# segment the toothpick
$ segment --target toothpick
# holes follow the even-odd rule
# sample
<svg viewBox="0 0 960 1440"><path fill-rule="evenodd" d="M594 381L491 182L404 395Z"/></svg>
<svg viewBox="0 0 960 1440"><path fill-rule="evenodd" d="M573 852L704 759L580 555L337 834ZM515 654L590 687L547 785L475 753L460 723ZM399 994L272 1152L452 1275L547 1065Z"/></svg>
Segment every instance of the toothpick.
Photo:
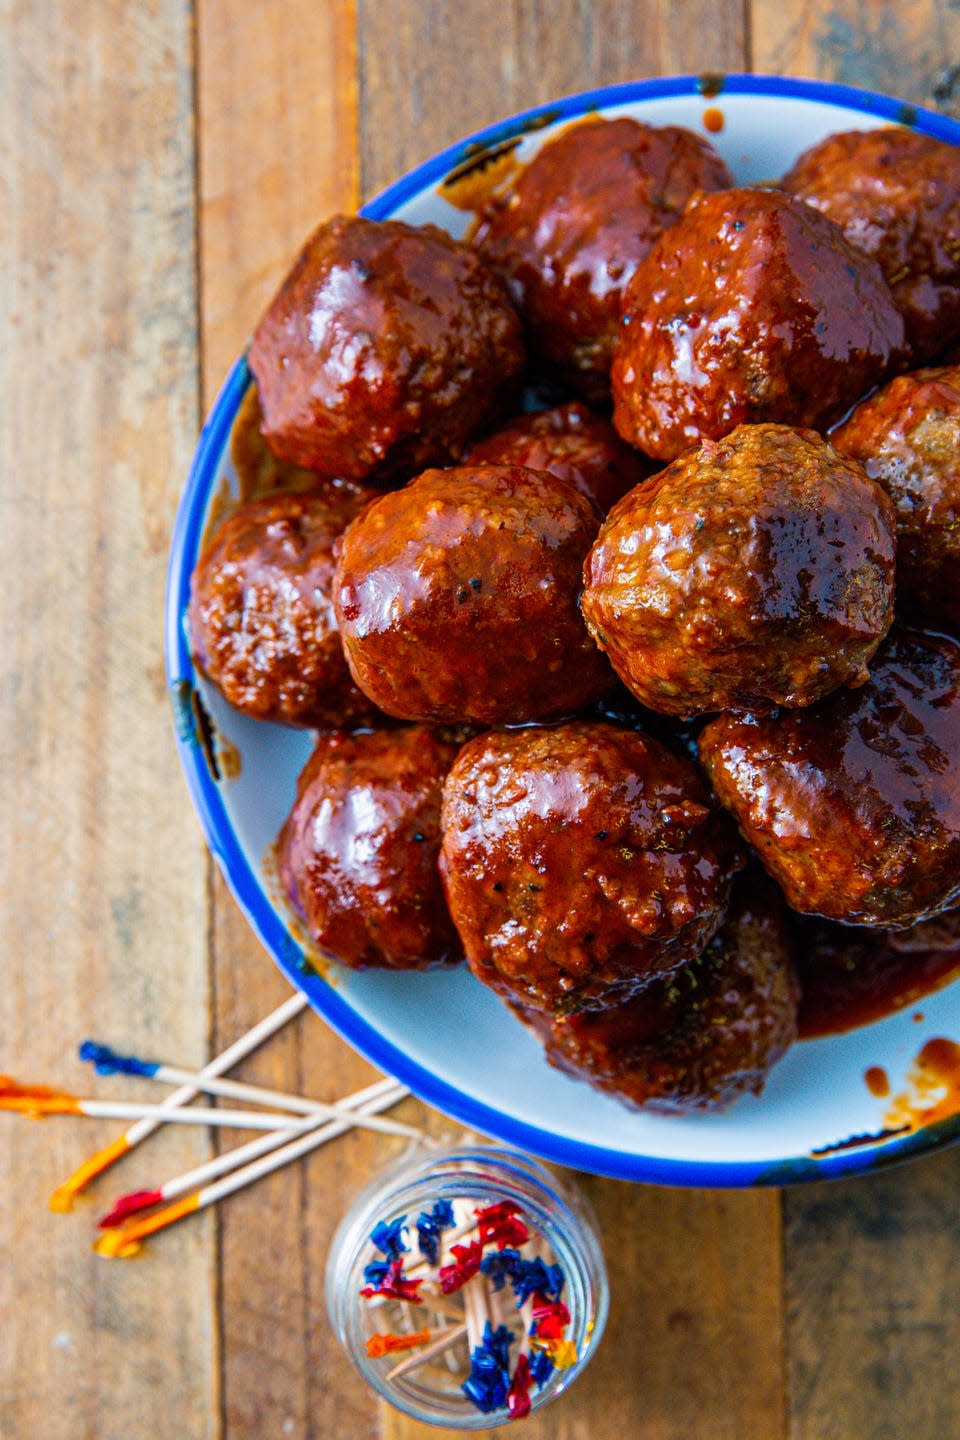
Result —
<svg viewBox="0 0 960 1440"><path fill-rule="evenodd" d="M439 1264L449 1263L452 1258L451 1246L462 1239L475 1234L478 1230L478 1224L476 1219L466 1219L454 1227L443 1232ZM405 1267L405 1275L412 1276L421 1271L432 1269L431 1262L423 1257Z"/></svg>
<svg viewBox="0 0 960 1440"><path fill-rule="evenodd" d="M193 1084L180 1087L162 1103L163 1118L142 1118L119 1137L85 1161L52 1192L49 1201L50 1209L61 1213L71 1210L74 1200L91 1182L144 1140L169 1118L168 1112L187 1104L197 1096L197 1090ZM198 1074L208 1078L219 1075L229 1070L254 1051L308 1007L309 1003L304 993L297 992L206 1064Z"/></svg>
<svg viewBox="0 0 960 1440"><path fill-rule="evenodd" d="M465 1283L461 1288L465 1308L464 1315L467 1329L468 1345L470 1353L480 1344L483 1338L486 1322L490 1319L486 1293L486 1278L478 1273Z"/></svg>
<svg viewBox="0 0 960 1440"><path fill-rule="evenodd" d="M178 1085L185 1082L202 1091L218 1096L271 1106L296 1114L313 1115L328 1119L350 1114L350 1108L342 1102L325 1102L272 1090L251 1084L212 1077L157 1062L147 1062L131 1056L121 1056L107 1047L87 1041L80 1048L80 1060L93 1062L100 1074L126 1073L156 1080L161 1083ZM352 1114L353 1124L382 1133L419 1138L422 1131L399 1122Z"/></svg>
<svg viewBox="0 0 960 1440"><path fill-rule="evenodd" d="M98 1228L112 1228L136 1213L202 1187L219 1177L274 1151L299 1134L315 1130L325 1121L321 1115L304 1116L291 1132L276 1134L271 1132L255 1140L229 1150L167 1182L156 1189L132 1191L118 1198L111 1211L98 1222ZM356 1092L339 1102L344 1114L350 1116L351 1124L368 1124L361 1107L368 1101L381 1101L376 1110L386 1110L410 1094L409 1089L390 1079L384 1079Z"/></svg>
<svg viewBox="0 0 960 1440"><path fill-rule="evenodd" d="M424 1310L432 1310L437 1315L442 1315L449 1319L456 1320L463 1320L463 1311L450 1304L444 1297L422 1289L419 1300L404 1300L404 1305L417 1306ZM392 1295L374 1295L366 1302L370 1309L375 1309L381 1305L397 1305Z"/></svg>
<svg viewBox="0 0 960 1440"><path fill-rule="evenodd" d="M167 1205L150 1216L138 1218L103 1233L94 1244L94 1248L101 1256L126 1258L137 1253L143 1239L191 1214L203 1209L297 1159L353 1127L351 1119L341 1118L321 1125L251 1164L242 1167L231 1175ZM360 1114L370 1114L383 1100L373 1100L360 1107Z"/></svg>
<svg viewBox="0 0 960 1440"><path fill-rule="evenodd" d="M420 1367L448 1349L467 1333L466 1323L461 1323L440 1332L435 1340L424 1348L409 1356L387 1373L386 1380L394 1380Z"/></svg>
<svg viewBox="0 0 960 1440"><path fill-rule="evenodd" d="M219 1126L230 1128L288 1131L297 1124L295 1117L240 1110L223 1110L207 1108L182 1108L167 1112L161 1107L132 1102L104 1101L77 1097L67 1092L54 1090L44 1086L21 1086L8 1077L0 1075L0 1110L36 1119L57 1115L80 1115L92 1118L136 1119L163 1116L163 1121L181 1124Z"/></svg>

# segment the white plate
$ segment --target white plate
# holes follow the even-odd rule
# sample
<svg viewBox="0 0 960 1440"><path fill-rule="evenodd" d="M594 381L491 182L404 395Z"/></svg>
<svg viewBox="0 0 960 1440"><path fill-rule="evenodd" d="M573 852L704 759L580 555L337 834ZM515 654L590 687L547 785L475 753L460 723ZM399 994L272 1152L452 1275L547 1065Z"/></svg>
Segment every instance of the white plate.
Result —
<svg viewBox="0 0 960 1440"><path fill-rule="evenodd" d="M275 961L337 1030L379 1066L403 1080L427 1101L477 1129L573 1167L640 1180L715 1186L778 1183L861 1170L941 1145L960 1135L960 1116L894 1137L883 1137L888 1101L873 1098L863 1078L869 1065L885 1068L894 1093L907 1088L910 1064L925 1040L936 1035L960 1040L960 982L922 1000L923 1025L916 1024L911 1008L845 1035L798 1043L775 1069L762 1098L745 1097L724 1114L675 1118L636 1113L549 1068L537 1042L467 970L423 974L355 973L334 966L326 980L305 970L300 946L290 933L267 857L294 797L297 776L311 748L310 735L250 720L232 710L193 667L184 628L190 580L210 504L225 480L235 488L228 443L232 422L250 379L243 357L235 365L204 429L178 513L172 547L167 600L167 667L182 761L208 840L236 898ZM834 131L899 122L960 144L960 124L891 99L838 86L760 76L729 76L717 95L692 76L653 80L575 96L503 122L427 161L365 207L367 216L437 223L459 236L470 218L447 203L439 192L443 178L470 157L520 135L519 158L533 153L556 125L587 111L686 126L703 134L705 109L720 110L724 129L709 136L740 182L777 178L804 148ZM217 731L241 757L237 778L220 780L212 773L194 694L198 691Z"/></svg>

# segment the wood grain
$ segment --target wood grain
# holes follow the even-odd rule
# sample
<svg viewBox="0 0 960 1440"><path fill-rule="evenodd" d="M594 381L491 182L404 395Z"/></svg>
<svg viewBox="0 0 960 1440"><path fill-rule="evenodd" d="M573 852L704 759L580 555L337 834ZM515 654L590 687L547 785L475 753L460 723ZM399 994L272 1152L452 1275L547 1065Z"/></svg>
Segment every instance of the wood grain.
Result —
<svg viewBox="0 0 960 1440"><path fill-rule="evenodd" d="M900 1440L907 1435L948 1437L960 1434L960 1386L954 1361L960 1341L960 1322L956 1302L960 1277L960 1250L956 1221L960 1152L940 1154L880 1176L805 1189L787 1197L785 1241L787 1280L790 1399L792 1440Z"/></svg>
<svg viewBox="0 0 960 1440"><path fill-rule="evenodd" d="M786 1331L792 1440L898 1440L905 1435L956 1435L960 1421L960 1379L946 1358L957 1344L956 1291L960 1249L955 1222L958 1156L944 1154L883 1176L788 1191L785 1200L785 1261L788 1323ZM790 0L755 0L753 7L754 62L758 68L809 74L886 91L917 103L958 110L954 85L960 73L960 9L946 0L902 0L892 3L814 5Z"/></svg>
<svg viewBox="0 0 960 1440"><path fill-rule="evenodd" d="M671 71L694 72L742 68L745 60L744 12L740 0L664 0L639 6L625 6L614 0L508 0L444 0L424 6L417 0L358 0L361 113L362 193L367 198L418 161L469 132L521 109L592 87Z"/></svg>
<svg viewBox="0 0 960 1440"><path fill-rule="evenodd" d="M194 442L197 421L191 27L180 0L132 6L106 0L4 4L0 71L0 292L5 338L0 354L0 751L4 788L0 874L5 964L0 1056L24 1077L107 1093L76 1060L74 1046L87 1034L190 1065L201 1060L207 1041L205 849L179 772L162 669L161 634L169 523ZM66 1218L47 1212L47 1193L118 1128L66 1121L36 1127L4 1116L2 1137L0 1434L13 1440L122 1440L155 1434L214 1435L215 1368L210 1222L180 1228L138 1264L101 1261L92 1255L93 1221L110 1193L158 1181L204 1158L207 1140L182 1129L148 1144Z"/></svg>
<svg viewBox="0 0 960 1440"><path fill-rule="evenodd" d="M355 208L357 201L357 73L353 0L285 0L281 24L276 9L248 0L199 0L197 7L197 91L200 194L200 249L202 378L207 405L307 235L323 219L337 210Z"/></svg>
<svg viewBox="0 0 960 1440"><path fill-rule="evenodd" d="M760 71L808 75L892 94L914 103L960 115L960 8L950 0L836 0L751 0L753 67Z"/></svg>
<svg viewBox="0 0 960 1440"><path fill-rule="evenodd" d="M276 11L253 0L201 0L197 8L200 207L201 353L205 404L209 402L306 235L328 214L357 204L357 100L354 13L350 0L289 0L279 25ZM329 1332L323 1297L325 1263L332 1232L354 1194L393 1152L391 1144L368 1134L349 1138L234 1198L219 1213L219 1304L222 1316L222 1426L225 1437L272 1434L298 1440L331 1435L371 1436L377 1429L377 1405L357 1380ZM214 874L211 946L215 995L215 1045L226 1043L281 1001L290 989L252 935L219 877ZM241 1070L266 1085L332 1098L368 1082L374 1072L316 1018L308 1015Z"/></svg>

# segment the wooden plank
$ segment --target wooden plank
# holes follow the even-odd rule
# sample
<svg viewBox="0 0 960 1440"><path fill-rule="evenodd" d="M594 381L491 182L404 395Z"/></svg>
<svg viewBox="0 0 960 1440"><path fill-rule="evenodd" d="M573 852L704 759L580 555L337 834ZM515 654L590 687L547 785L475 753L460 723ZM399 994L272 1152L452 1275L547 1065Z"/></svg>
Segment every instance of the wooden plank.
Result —
<svg viewBox="0 0 960 1440"><path fill-rule="evenodd" d="M612 1269L613 1305L609 1332L590 1369L570 1395L523 1427L530 1440L612 1440L616 1435L645 1440L738 1440L776 1440L785 1433L781 1311L780 1214L777 1194L715 1194L661 1190L587 1178L586 1186L599 1216ZM458 0L424 6L413 0L359 0L362 190L367 196L435 149L504 114L573 91L669 69L695 71L743 68L745 42L741 4L666 4L632 9L602 0L588 7L569 0L541 3ZM382 1434L390 1440L436 1440L454 1433L418 1425L384 1409Z"/></svg>
<svg viewBox="0 0 960 1440"><path fill-rule="evenodd" d="M791 1433L793 1440L835 1440L855 1435L861 1440L891 1440L909 1433L946 1436L957 1433L960 1422L960 1381L948 1358L957 1345L956 1292L960 1254L955 1222L958 1156L944 1155L877 1177L786 1192L785 1203L785 1256ZM753 0L753 58L758 69L810 74L885 91L917 103L958 110L955 86L960 70L960 10L948 0L900 0L866 5L837 0L827 6L795 0Z"/></svg>
<svg viewBox="0 0 960 1440"><path fill-rule="evenodd" d="M4 4L0 73L0 297L6 338L0 352L0 766L4 781L0 887L5 943L5 1000L0 1015L2 1065L30 1078L106 1092L75 1059L74 1046L85 1034L189 1064L202 1060L207 1037L205 850L179 772L163 675L161 634L169 523L193 445L197 423L191 31L189 10L176 0L133 6L114 0L50 0L43 4ZM208 1154L206 1137L181 1130L150 1143L65 1219L47 1212L46 1195L118 1127L63 1121L35 1127L5 1118L2 1148L0 1434L13 1440L128 1440L135 1435L215 1436L215 1358L209 1221L182 1228L137 1264L107 1263L92 1255L93 1221L111 1192L159 1181Z"/></svg>
<svg viewBox="0 0 960 1440"><path fill-rule="evenodd" d="M288 0L280 24L276 10L252 0L200 0L197 9L200 184L200 253L203 383L208 404L307 233L332 211L356 207L358 166L354 14L350 0ZM326 1255L333 1230L354 1194L395 1151L391 1143L369 1135L347 1139L231 1200L219 1213L223 1424L227 1437L272 1433L297 1440L329 1435L363 1436L376 1430L376 1406L331 1338L322 1295ZM217 873L212 884L216 1043L226 1042L276 1005L290 991L250 932ZM244 1067L243 1074L275 1087L332 1098L368 1082L374 1072L318 1020L310 1015Z"/></svg>
<svg viewBox="0 0 960 1440"><path fill-rule="evenodd" d="M922 105L960 115L960 9L950 0L827 0L751 0L753 64L758 71L807 75L884 92Z"/></svg>
<svg viewBox="0 0 960 1440"><path fill-rule="evenodd" d="M811 1187L787 1196L785 1238L791 1423L791 1440L899 1440L906 1435L947 1437L960 1434L960 1389L955 1358L960 1340L960 1322L956 1302L960 1277L960 1250L956 1221L960 1155L955 1151L928 1158L878 1177Z"/></svg>
<svg viewBox="0 0 960 1440"><path fill-rule="evenodd" d="M329 213L356 207L358 166L355 26L352 0L286 0L281 21L276 9L248 0L200 0L197 6L201 312L204 396L207 406L308 233Z"/></svg>
<svg viewBox="0 0 960 1440"><path fill-rule="evenodd" d="M423 5L416 0L359 0L363 196L370 196L419 160L475 129L513 112L573 92L654 74L742 69L745 62L744 14L740 0L672 0L632 8L611 0L582 4L575 0L464 0Z"/></svg>

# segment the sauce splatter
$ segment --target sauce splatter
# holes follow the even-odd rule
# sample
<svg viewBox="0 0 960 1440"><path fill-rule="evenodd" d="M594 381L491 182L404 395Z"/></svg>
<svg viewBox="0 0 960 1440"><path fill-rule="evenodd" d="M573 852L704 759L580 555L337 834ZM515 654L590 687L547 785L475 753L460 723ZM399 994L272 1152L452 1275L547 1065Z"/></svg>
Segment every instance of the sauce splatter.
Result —
<svg viewBox="0 0 960 1440"><path fill-rule="evenodd" d="M915 1129L927 1126L960 1113L960 1044L944 1037L934 1037L925 1043L915 1060L908 1077L908 1089L895 1096L884 1118L885 1124L892 1127Z"/></svg>
<svg viewBox="0 0 960 1440"><path fill-rule="evenodd" d="M713 107L709 107L703 112L702 121L704 128L710 133L719 133L724 129L725 119L723 112L719 108Z"/></svg>
<svg viewBox="0 0 960 1440"><path fill-rule="evenodd" d="M889 1078L886 1071L881 1066L871 1066L865 1071L864 1079L868 1089L876 1098L886 1098L890 1092Z"/></svg>

